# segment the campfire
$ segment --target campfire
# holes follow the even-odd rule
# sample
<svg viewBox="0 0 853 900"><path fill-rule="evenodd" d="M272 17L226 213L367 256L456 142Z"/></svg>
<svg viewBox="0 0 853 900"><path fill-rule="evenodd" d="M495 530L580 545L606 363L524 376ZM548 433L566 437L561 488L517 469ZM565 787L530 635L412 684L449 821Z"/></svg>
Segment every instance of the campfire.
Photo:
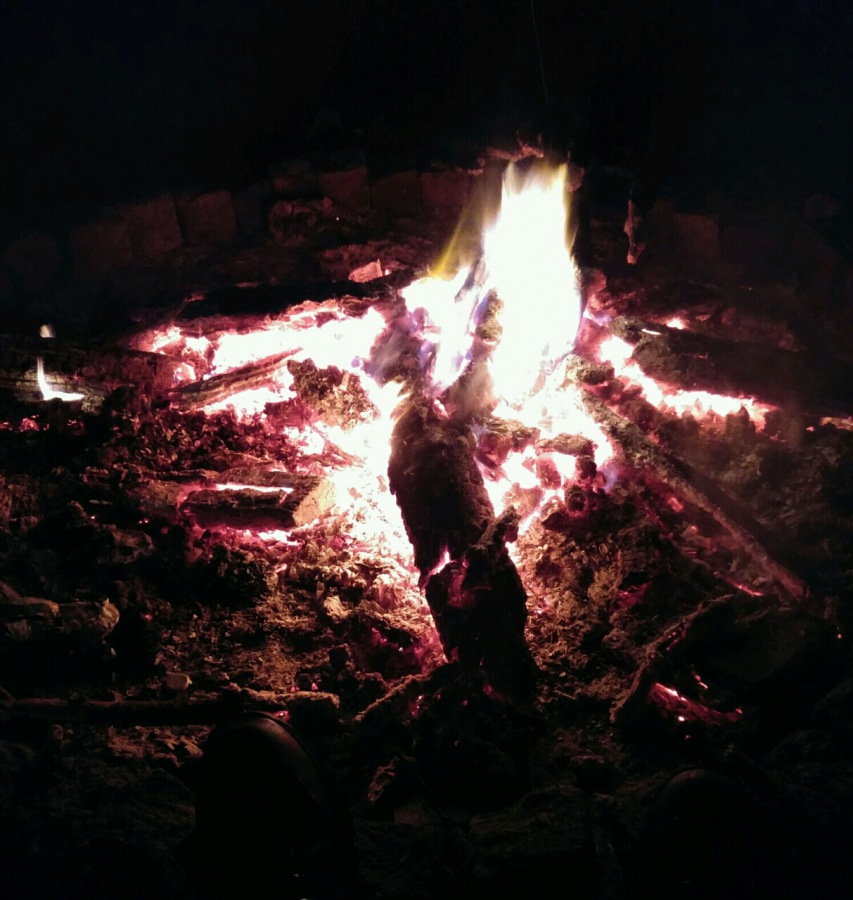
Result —
<svg viewBox="0 0 853 900"><path fill-rule="evenodd" d="M782 326L743 320L716 304L645 304L572 261L570 192L564 168L534 158L506 167L497 213L482 222L476 249L458 238L430 271L392 271L373 261L346 285L238 285L197 293L112 347L83 346L49 334L4 347L9 369L2 448L7 465L2 638L12 660L4 674L8 715L117 724L209 723L237 707L273 710L313 733L343 720L357 736L359 773L370 769L373 807L417 819L434 802L475 806L498 785L497 802L512 802L528 788L516 765L531 710L594 720L629 734L650 729L670 747L770 740L833 684L846 624L839 602L849 550L829 523L845 522L851 438L848 368L842 361L814 361ZM106 675L124 694L73 704L63 686L101 682ZM400 774L401 753L420 773L407 781ZM419 779L430 786L430 801L417 802Z"/></svg>

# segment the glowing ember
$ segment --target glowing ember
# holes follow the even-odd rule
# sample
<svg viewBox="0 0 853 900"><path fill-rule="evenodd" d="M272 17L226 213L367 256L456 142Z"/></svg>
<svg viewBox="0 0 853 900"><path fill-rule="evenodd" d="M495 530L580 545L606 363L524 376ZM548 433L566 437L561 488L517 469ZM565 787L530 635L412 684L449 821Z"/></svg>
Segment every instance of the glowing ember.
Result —
<svg viewBox="0 0 853 900"><path fill-rule="evenodd" d="M612 365L618 376L639 387L644 398L659 409L677 415L688 413L699 419L708 416L724 417L745 410L755 425L763 427L766 414L773 408L749 398L739 398L702 391L685 391L670 385L665 385L646 375L632 358L633 348L631 344L616 336L611 336L602 341L598 350L598 361Z"/></svg>

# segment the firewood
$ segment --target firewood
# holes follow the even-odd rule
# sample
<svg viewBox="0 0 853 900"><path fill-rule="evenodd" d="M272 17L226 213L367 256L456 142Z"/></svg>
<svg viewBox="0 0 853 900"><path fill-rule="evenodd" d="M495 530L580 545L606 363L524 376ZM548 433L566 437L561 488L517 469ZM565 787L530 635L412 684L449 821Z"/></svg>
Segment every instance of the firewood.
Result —
<svg viewBox="0 0 853 900"><path fill-rule="evenodd" d="M331 714L335 716L339 703L335 695L323 692L292 692L286 695L266 694L250 691L226 691L214 699L132 700L125 699L72 701L59 698L30 698L16 699L5 693L0 698L0 721L21 720L32 720L66 724L106 725L115 726L211 725L248 710L292 713L310 708L315 719L320 707L328 707Z"/></svg>
<svg viewBox="0 0 853 900"><path fill-rule="evenodd" d="M330 509L334 503L334 487L331 481L313 476L290 475L287 480L289 484L273 491L249 488L235 489L204 489L191 491L181 503L181 511L191 514L202 527L220 525L239 528L270 529L283 529L302 526L312 521Z"/></svg>
<svg viewBox="0 0 853 900"><path fill-rule="evenodd" d="M158 354L101 345L90 345L80 342L32 337L0 335L0 388L12 389L27 398L41 398L41 391L37 379L37 359L42 357L48 383L56 390L80 392L100 400L115 388L129 386L156 392L169 390L181 361Z"/></svg>
<svg viewBox="0 0 853 900"><path fill-rule="evenodd" d="M427 401L413 401L395 425L388 468L390 490L395 494L414 551L415 563L423 580L439 563L446 551L454 560L476 543L494 517L494 512L474 457L475 445L467 425L441 418Z"/></svg>
<svg viewBox="0 0 853 900"><path fill-rule="evenodd" d="M513 536L513 514L507 514L496 520L480 473L475 462L473 442L467 427L453 420L441 419L428 401L414 400L409 406L395 426L389 463L389 484L401 510L426 596L447 658L466 668L482 668L498 689L511 694L525 693L532 686L535 669L523 635L527 616L525 591L504 543ZM451 561L438 572L434 571L446 553Z"/></svg>
<svg viewBox="0 0 853 900"><path fill-rule="evenodd" d="M287 359L297 351L292 350L276 354L227 372L182 385L172 393L172 400L181 408L187 410L200 408L220 401L239 392L266 386L274 374L286 364Z"/></svg>
<svg viewBox="0 0 853 900"><path fill-rule="evenodd" d="M797 352L757 343L727 341L711 336L628 318L618 318L610 324L611 331L633 345L633 358L648 376L690 390L702 390L738 397L751 397L761 402L782 407L794 406L817 415L843 415L853 411L853 362L807 352Z"/></svg>
<svg viewBox="0 0 853 900"><path fill-rule="evenodd" d="M638 477L648 481L658 480L666 485L683 499L712 516L749 555L771 581L778 586L785 595L799 600L806 596L807 590L801 576L791 570L799 561L786 558L788 548L780 545L778 537L770 533L746 511L714 485L711 480L683 461L674 457L652 443L637 425L624 419L608 408L604 402L586 390L581 390L584 405L593 418L619 446L629 464L635 468Z"/></svg>
<svg viewBox="0 0 853 900"><path fill-rule="evenodd" d="M198 322L209 319L211 324L221 321L233 329L234 320L242 318L250 319L278 315L290 307L302 304L307 301L320 302L333 299L342 300L350 298L356 302L355 307L364 307L364 299L376 297L408 284L411 280L411 271L401 270L384 277L361 283L353 281L321 281L308 283L275 285L271 284L227 285L215 288L182 304L175 314L173 321L179 323Z"/></svg>

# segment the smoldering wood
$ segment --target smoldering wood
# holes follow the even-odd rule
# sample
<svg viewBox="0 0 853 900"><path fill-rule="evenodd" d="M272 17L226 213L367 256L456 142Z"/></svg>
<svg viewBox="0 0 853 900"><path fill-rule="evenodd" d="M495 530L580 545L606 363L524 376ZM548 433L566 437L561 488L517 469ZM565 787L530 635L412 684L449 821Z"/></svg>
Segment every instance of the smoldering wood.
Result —
<svg viewBox="0 0 853 900"><path fill-rule="evenodd" d="M291 360L287 363L287 369L293 379L293 391L325 423L341 427L345 430L350 429L360 422L378 419L379 412L369 399L357 375L352 374L331 366L320 369L310 360L301 361Z"/></svg>
<svg viewBox="0 0 853 900"><path fill-rule="evenodd" d="M197 409L220 401L242 391L263 387L269 384L271 378L286 365L287 360L297 351L293 350L273 355L227 372L182 385L171 394L172 400L183 410Z"/></svg>
<svg viewBox="0 0 853 900"><path fill-rule="evenodd" d="M232 328L235 319L273 316L307 301L320 302L350 298L358 301L390 294L411 282L411 271L398 269L389 275L366 282L344 281L321 281L290 284L268 284L226 285L214 288L197 297L184 301L173 310L172 320L177 323L186 323L209 319L230 320Z"/></svg>
<svg viewBox="0 0 853 900"><path fill-rule="evenodd" d="M36 400L42 397L37 378L37 359L42 358L48 384L56 390L85 393L97 406L110 391L120 387L132 387L155 394L167 391L174 382L175 373L181 364L179 360L153 353L103 345L91 345L80 342L13 335L0 335L0 388L12 389L23 398Z"/></svg>
<svg viewBox="0 0 853 900"><path fill-rule="evenodd" d="M415 560L446 656L466 668L482 668L499 689L513 694L529 690L536 675L524 634L527 615L525 589L504 544L517 535L517 520L513 512L496 519L475 459L473 441L469 429L461 423L439 417L431 403L423 400L411 402L394 429L389 466L389 485L397 500L415 555ZM431 574L447 552L451 561L438 572Z"/></svg>
<svg viewBox="0 0 853 900"><path fill-rule="evenodd" d="M73 724L121 726L209 725L224 721L241 712L251 711L268 712L286 712L291 715L298 711L311 709L314 716L337 717L338 697L325 692L297 691L284 695L272 694L268 695L253 691L228 691L213 699L195 700L180 698L161 700L70 701L62 698L15 698L5 693L0 699L0 721L40 721L61 724Z"/></svg>
<svg viewBox="0 0 853 900"><path fill-rule="evenodd" d="M425 592L446 657L460 664L463 669L472 670L482 668L497 689L512 695L523 694L530 690L535 682L536 668L524 635L527 617L526 594L522 581L506 549L506 542L517 537L518 517L511 509L491 523L477 543L428 579Z"/></svg>
<svg viewBox="0 0 853 900"><path fill-rule="evenodd" d="M190 491L181 503L180 510L193 516L200 526L206 527L218 525L240 528L267 529L287 529L307 524L331 508L334 502L334 486L329 480L313 476L292 475L288 491L285 485L277 485L282 489L273 491L248 488L226 489L205 489Z"/></svg>
<svg viewBox="0 0 853 900"><path fill-rule="evenodd" d="M407 533L414 550L415 564L423 580L439 563L445 551L455 560L478 541L494 517L494 512L474 457L475 443L467 425L439 417L429 400L409 402L394 429L388 466L389 486L401 510Z"/></svg>
<svg viewBox="0 0 853 900"><path fill-rule="evenodd" d="M610 410L604 402L587 390L580 390L584 405L593 418L619 446L629 464L635 468L638 477L646 480L655 479L666 484L683 499L709 514L749 554L752 559L786 595L800 600L808 593L800 571L802 567L801 561L792 555L784 539L765 528L747 511L716 487L710 479L685 462L674 457L652 443L638 426Z"/></svg>
<svg viewBox="0 0 853 900"><path fill-rule="evenodd" d="M633 358L648 376L690 390L702 390L739 397L749 397L768 404L784 407L794 406L818 415L844 415L853 411L853 362L808 352L797 352L759 343L727 341L707 335L622 317L614 320L610 326L612 332L633 345Z"/></svg>

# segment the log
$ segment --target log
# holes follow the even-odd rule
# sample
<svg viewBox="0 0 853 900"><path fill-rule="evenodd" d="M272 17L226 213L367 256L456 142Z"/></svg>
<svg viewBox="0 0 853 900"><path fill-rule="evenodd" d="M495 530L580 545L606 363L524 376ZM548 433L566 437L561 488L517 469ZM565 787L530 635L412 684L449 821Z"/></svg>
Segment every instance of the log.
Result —
<svg viewBox="0 0 853 900"><path fill-rule="evenodd" d="M285 366L287 361L298 350L290 350L255 361L230 371L182 385L171 393L170 398L179 408L187 411L201 408L220 401L240 392L267 386L275 373Z"/></svg>
<svg viewBox="0 0 853 900"><path fill-rule="evenodd" d="M474 460L475 443L468 427L453 420L441 419L428 401L415 400L409 404L394 428L388 469L390 490L395 496L402 513L408 536L413 546L415 563L423 581L438 564L446 552L455 560L477 542L493 519L494 512L480 473Z"/></svg>
<svg viewBox="0 0 853 900"><path fill-rule="evenodd" d="M757 343L727 341L707 335L623 317L613 320L610 326L612 332L633 345L633 358L648 376L690 390L701 390L737 397L749 397L764 403L786 408L791 406L822 416L844 415L853 412L853 362L809 352L797 352Z"/></svg>
<svg viewBox="0 0 853 900"><path fill-rule="evenodd" d="M97 405L111 390L126 386L141 390L166 393L174 383L175 374L182 362L159 354L102 345L90 345L80 342L15 335L0 335L0 388L11 389L25 399L39 400L42 395L37 379L37 359L42 357L48 383L56 390L86 393Z"/></svg>
<svg viewBox="0 0 853 900"><path fill-rule="evenodd" d="M59 698L14 698L4 692L0 700L0 721L20 720L72 724L122 726L209 725L224 721L243 711L286 712L291 715L298 710L315 709L314 719L320 707L328 707L331 714L335 716L340 702L335 695L322 692L294 692L284 695L271 694L267 695L250 691L228 691L216 698L204 700L130 700L122 699L107 701L92 700L72 701Z"/></svg>
<svg viewBox="0 0 853 900"><path fill-rule="evenodd" d="M713 484L711 480L683 461L674 457L652 443L637 425L624 419L608 408L604 402L587 390L581 388L581 395L586 408L595 420L620 447L628 462L636 469L637 477L649 480L651 476L666 484L683 499L709 514L749 555L770 580L777 585L783 594L797 600L802 600L808 593L801 573L791 569L801 569L801 561L790 557L789 548L759 523L750 514Z"/></svg>
<svg viewBox="0 0 853 900"><path fill-rule="evenodd" d="M336 299L352 298L356 300L363 300L391 293L411 282L411 272L401 270L369 282L341 281L323 281L284 285L263 284L229 285L213 288L184 302L174 316L173 321L179 324L211 319L229 321L232 328L235 319L274 316L289 308L309 301L320 302Z"/></svg>
<svg viewBox="0 0 853 900"><path fill-rule="evenodd" d="M496 519L474 456L475 447L468 427L456 421L440 418L429 401L415 399L404 412L394 429L389 464L389 486L399 505L431 611L448 661L459 663L464 669L482 669L498 690L514 696L528 692L535 681L535 667L523 634L527 618L526 593L504 543L517 535L517 522L511 512ZM451 559L440 571L435 571L446 553Z"/></svg>
<svg viewBox="0 0 853 900"><path fill-rule="evenodd" d="M189 492L179 507L181 511L192 516L202 527L221 526L264 530L287 529L308 524L330 509L334 503L334 487L331 481L314 476L289 475L288 485L278 484L279 490L261 490L256 488L228 489L202 489Z"/></svg>

